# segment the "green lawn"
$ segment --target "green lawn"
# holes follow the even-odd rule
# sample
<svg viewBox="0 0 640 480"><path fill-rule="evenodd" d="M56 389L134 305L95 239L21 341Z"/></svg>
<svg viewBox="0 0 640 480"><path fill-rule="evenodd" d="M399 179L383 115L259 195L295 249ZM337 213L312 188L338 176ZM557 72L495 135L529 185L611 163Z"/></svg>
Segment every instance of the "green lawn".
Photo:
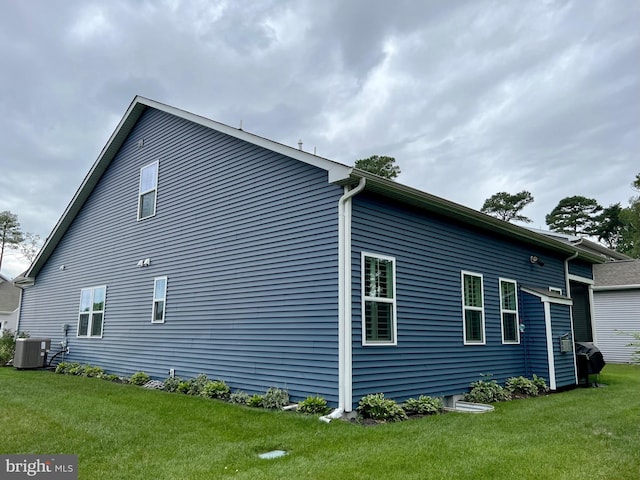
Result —
<svg viewBox="0 0 640 480"><path fill-rule="evenodd" d="M496 404L495 412L484 414L452 413L394 424L365 427L338 421L326 424L293 412L273 412L230 405L218 401L156 391L89 378L58 375L42 371L17 371L11 368L0 368L0 453L79 454L79 479L192 479L227 478L250 479L516 479L640 479L640 366L606 365L601 378L607 387L582 389L537 398ZM271 460L260 460L257 455L274 449L288 450L288 456Z"/></svg>

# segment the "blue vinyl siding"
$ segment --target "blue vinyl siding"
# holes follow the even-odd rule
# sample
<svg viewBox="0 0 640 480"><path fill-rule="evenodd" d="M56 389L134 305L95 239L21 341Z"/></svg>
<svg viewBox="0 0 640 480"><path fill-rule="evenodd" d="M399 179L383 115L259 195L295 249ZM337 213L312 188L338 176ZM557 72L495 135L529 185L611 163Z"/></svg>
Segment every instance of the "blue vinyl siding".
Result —
<svg viewBox="0 0 640 480"><path fill-rule="evenodd" d="M530 378L535 374L545 379L548 386L550 377L549 372L549 363L547 351L547 339L545 319L544 303L538 297L521 292L522 304L523 307L521 315L521 319L525 325L525 329L522 340L524 345L525 350L526 376Z"/></svg>
<svg viewBox="0 0 640 480"><path fill-rule="evenodd" d="M578 276L583 277L589 279L593 279L593 269L591 264L582 260L571 260L568 265L569 274Z"/></svg>
<svg viewBox="0 0 640 480"><path fill-rule="evenodd" d="M501 339L499 277L512 279L523 285L545 288L564 284L564 259L531 246L510 242L490 233L480 231L469 226L410 208L392 204L368 193L354 197L352 253L353 297L353 401L355 405L364 394L378 391L398 400L421 394L448 395L467 391L470 383L484 374L490 374L500 383L513 375L526 375L524 344L504 345ZM392 256L396 259L398 346L362 346L360 299L360 251ZM483 274L484 284L486 345L463 345L461 274L462 270ZM544 260L545 266L532 265L529 259L532 254ZM541 320L522 317L522 321L530 328L530 323Z"/></svg>
<svg viewBox="0 0 640 480"><path fill-rule="evenodd" d="M20 328L34 335L51 337L55 345L62 340L62 324L69 324L70 361L97 364L114 373L129 375L140 369L159 379L166 378L171 367L184 379L202 373L227 381L231 387L254 392L276 385L288 389L294 399L311 394L321 394L333 403L337 402L337 293L338 233L337 202L343 192L341 188L327 183L328 172L151 108L146 110L36 279L35 286L25 289ZM107 285L103 339L76 338L80 289L98 285ZM137 220L139 168L159 160L156 216ZM154 277L168 276L165 324L151 324ZM151 258L150 267L136 267L138 260ZM139 139L145 139L143 148L136 146Z"/></svg>
<svg viewBox="0 0 640 480"><path fill-rule="evenodd" d="M560 337L567 333L571 333L571 316L569 305L550 304L551 318L551 323L553 342L554 364L556 379L556 388L571 386L576 384L574 355L570 353L560 353Z"/></svg>

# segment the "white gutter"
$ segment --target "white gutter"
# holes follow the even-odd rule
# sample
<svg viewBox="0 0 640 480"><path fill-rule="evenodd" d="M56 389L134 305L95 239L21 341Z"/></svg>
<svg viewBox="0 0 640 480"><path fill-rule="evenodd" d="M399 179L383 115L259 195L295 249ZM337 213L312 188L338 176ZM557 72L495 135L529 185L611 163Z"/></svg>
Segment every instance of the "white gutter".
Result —
<svg viewBox="0 0 640 480"><path fill-rule="evenodd" d="M339 310L338 315L338 340L339 354L338 358L339 390L339 396L338 408L324 418L339 418L343 413L352 411L352 355L351 332L352 328L351 285L351 198L365 189L366 178L360 178L358 185L349 191L345 186L345 192L338 202L339 211L338 266L338 304Z"/></svg>

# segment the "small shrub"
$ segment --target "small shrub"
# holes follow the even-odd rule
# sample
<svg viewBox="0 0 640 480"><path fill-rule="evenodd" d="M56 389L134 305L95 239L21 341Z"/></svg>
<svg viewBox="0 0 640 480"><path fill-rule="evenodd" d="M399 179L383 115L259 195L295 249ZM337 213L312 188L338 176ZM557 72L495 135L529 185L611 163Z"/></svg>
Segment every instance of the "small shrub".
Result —
<svg viewBox="0 0 640 480"><path fill-rule="evenodd" d="M177 392L179 388L179 386L182 381L179 377L168 377L168 378L164 380L163 384L164 386L164 390L168 392Z"/></svg>
<svg viewBox="0 0 640 480"><path fill-rule="evenodd" d="M232 403L236 404L247 405L250 398L250 396L245 392L241 390L236 390L236 391L230 394L229 401Z"/></svg>
<svg viewBox="0 0 640 480"><path fill-rule="evenodd" d="M263 407L263 403L264 395L255 394L251 396L250 396L248 400L247 401L247 405L251 407L255 407L258 408Z"/></svg>
<svg viewBox="0 0 640 480"><path fill-rule="evenodd" d="M536 386L538 390L538 394L540 395L545 393L549 391L549 389L544 378L540 377L538 377L535 373L533 376L533 382Z"/></svg>
<svg viewBox="0 0 640 480"><path fill-rule="evenodd" d="M438 413L443 410L443 403L441 398L433 398L429 396L420 395L418 398L410 398L404 403L403 407L406 412L412 414L429 415Z"/></svg>
<svg viewBox="0 0 640 480"><path fill-rule="evenodd" d="M222 380L216 380L214 381L207 381L202 388L201 395L208 398L224 399L228 399L230 394L230 389L228 385Z"/></svg>
<svg viewBox="0 0 640 480"><path fill-rule="evenodd" d="M197 377L188 381L188 387L185 393L188 395L192 395L197 396L202 394L205 385L209 380L205 374L199 374Z"/></svg>
<svg viewBox="0 0 640 480"><path fill-rule="evenodd" d="M486 381L488 380L480 380L471 383L471 390L464 395L464 400L467 401L477 403L491 403L508 400L510 399L510 393L494 380Z"/></svg>
<svg viewBox="0 0 640 480"><path fill-rule="evenodd" d="M508 379L505 384L506 391L509 391L511 396L518 396L522 397L537 396L538 394L538 388L533 381L522 376L518 377L512 377Z"/></svg>
<svg viewBox="0 0 640 480"><path fill-rule="evenodd" d="M180 380L177 387L177 391L181 393L186 394L188 393L191 387L191 383L190 381L186 381Z"/></svg>
<svg viewBox="0 0 640 480"><path fill-rule="evenodd" d="M55 372L57 374L66 374L69 367L69 364L64 362L60 362L56 367Z"/></svg>
<svg viewBox="0 0 640 480"><path fill-rule="evenodd" d="M101 367L97 366L92 366L88 365L84 367L83 376L90 377L100 378L104 375L104 371Z"/></svg>
<svg viewBox="0 0 640 480"><path fill-rule="evenodd" d="M106 374L101 377L104 380L112 382L118 382L120 381L120 377L116 374Z"/></svg>
<svg viewBox="0 0 640 480"><path fill-rule="evenodd" d="M277 387L270 387L264 395L262 404L264 408L271 409L280 409L285 406L289 404L289 394L287 390L281 389Z"/></svg>
<svg viewBox="0 0 640 480"><path fill-rule="evenodd" d="M361 399L357 408L358 413L364 418L383 421L392 422L401 421L407 419L407 415L404 411L394 400L384 398L384 393L380 393L376 394L371 394L366 396Z"/></svg>
<svg viewBox="0 0 640 480"><path fill-rule="evenodd" d="M0 366L3 366L10 362L14 357L16 341L17 338L28 338L29 334L25 332L21 332L17 335L9 329L5 329L1 331L2 335L0 338Z"/></svg>
<svg viewBox="0 0 640 480"><path fill-rule="evenodd" d="M323 397L319 396L309 396L299 403L298 406L297 411L301 413L307 414L318 415L324 415L330 412L331 409L328 407L327 402Z"/></svg>
<svg viewBox="0 0 640 480"><path fill-rule="evenodd" d="M151 379L149 375L142 371L140 371L135 373L130 377L129 382L130 383L136 385L141 386L148 382Z"/></svg>
<svg viewBox="0 0 640 480"><path fill-rule="evenodd" d="M86 366L75 362L70 365L70 367L67 371L68 374L72 375L76 375L80 376L83 375Z"/></svg>

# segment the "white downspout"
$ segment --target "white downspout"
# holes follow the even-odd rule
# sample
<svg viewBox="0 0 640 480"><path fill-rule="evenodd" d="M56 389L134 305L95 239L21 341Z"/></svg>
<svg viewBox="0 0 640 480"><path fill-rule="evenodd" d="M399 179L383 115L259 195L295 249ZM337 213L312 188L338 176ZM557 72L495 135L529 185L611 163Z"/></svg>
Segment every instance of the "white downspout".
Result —
<svg viewBox="0 0 640 480"><path fill-rule="evenodd" d="M571 298L570 290L569 269L568 264L569 266L569 261L574 260L579 255L578 251L575 252L569 257L565 259L564 264L565 281L566 285L566 296L570 298Z"/></svg>
<svg viewBox="0 0 640 480"><path fill-rule="evenodd" d="M320 420L329 421L333 418L338 418L345 412L352 411L352 356L351 333L351 207L351 198L365 189L366 179L362 177L357 186L349 191L345 186L345 192L338 202L339 217L338 246L338 349L339 397L338 408Z"/></svg>
<svg viewBox="0 0 640 480"><path fill-rule="evenodd" d="M575 384L578 385L577 364L577 360L575 352L575 336L574 332L573 309L573 305L571 305L570 308L571 333L572 339L572 352L574 363ZM571 256L565 259L564 264L564 268L566 287L566 297L571 298L570 286L569 273L569 261L570 261L578 257L578 251L575 251ZM583 240L581 238L580 242Z"/></svg>

